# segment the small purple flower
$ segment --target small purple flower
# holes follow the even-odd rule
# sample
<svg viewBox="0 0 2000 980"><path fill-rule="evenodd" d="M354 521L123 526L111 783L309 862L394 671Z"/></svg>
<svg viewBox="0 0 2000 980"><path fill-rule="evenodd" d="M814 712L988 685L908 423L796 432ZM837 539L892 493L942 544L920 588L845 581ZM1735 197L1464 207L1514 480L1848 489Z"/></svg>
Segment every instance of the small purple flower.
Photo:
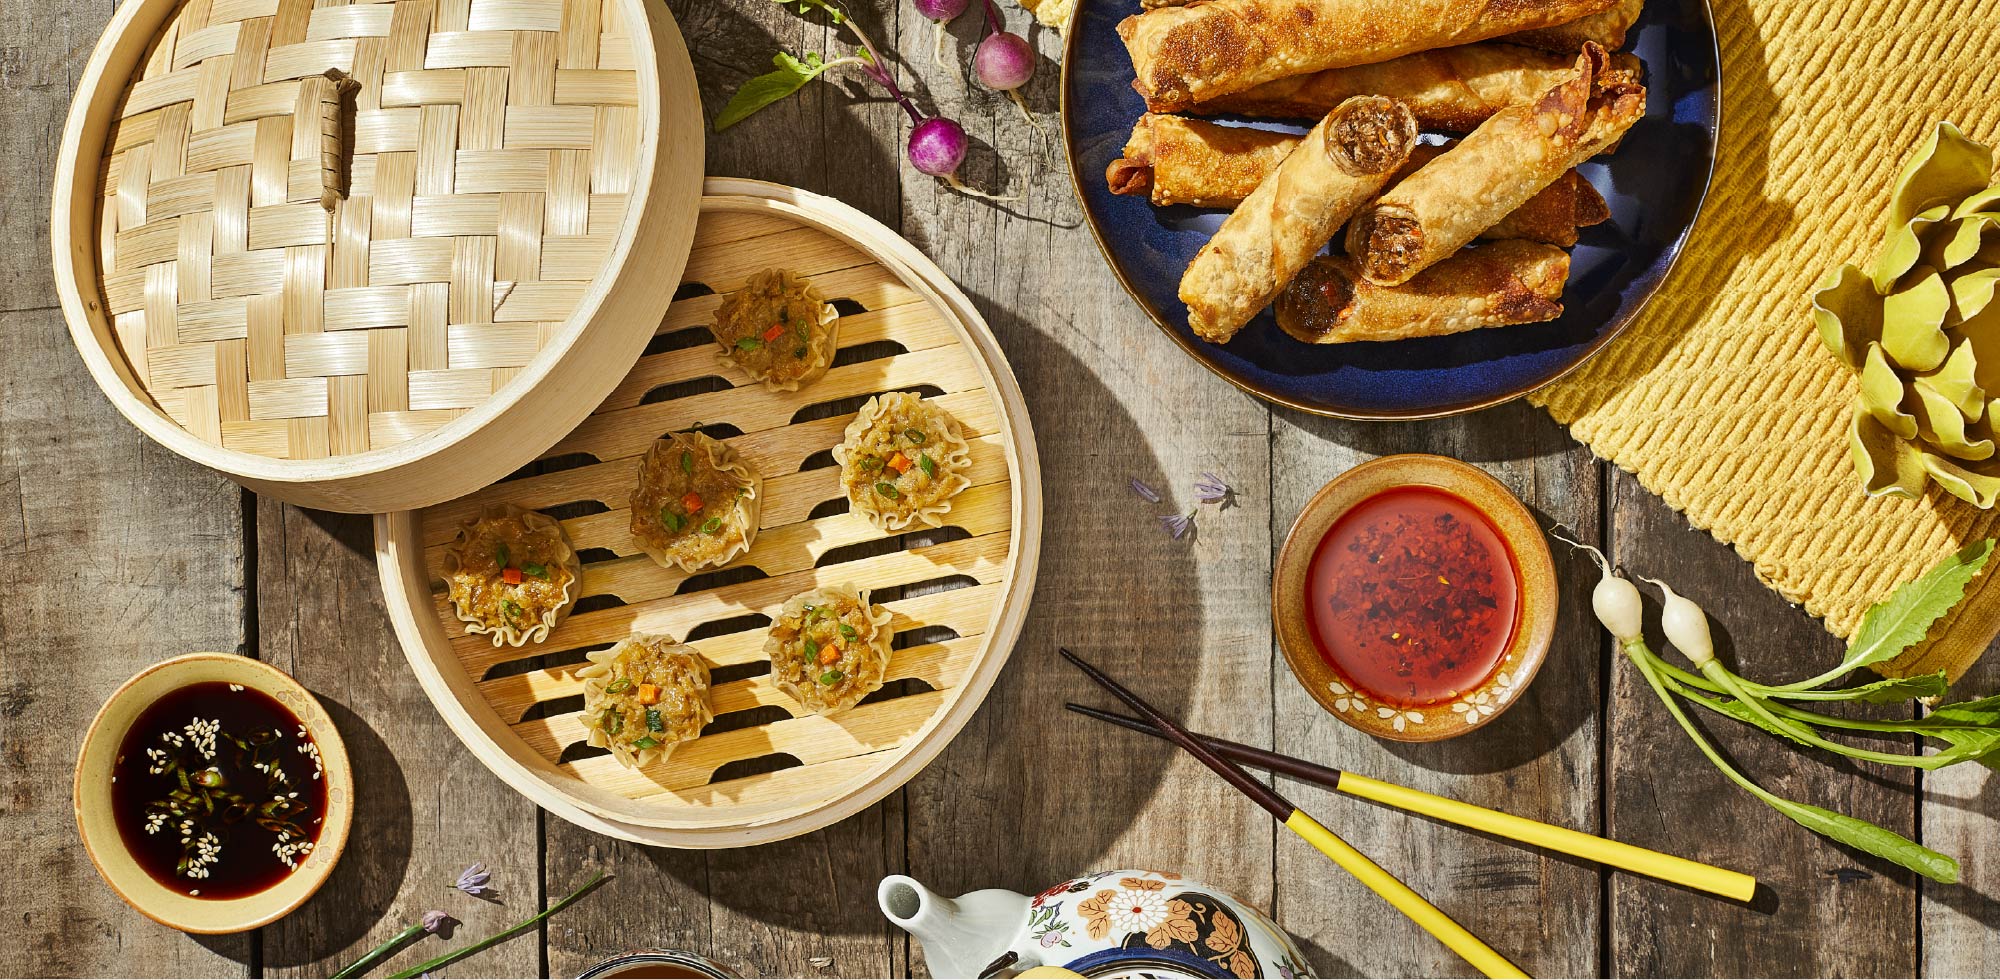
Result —
<svg viewBox="0 0 2000 980"><path fill-rule="evenodd" d="M462 872L455 882L455 887L466 894L479 897L488 889L491 876L482 862L475 862Z"/></svg>
<svg viewBox="0 0 2000 980"><path fill-rule="evenodd" d="M1129 485L1135 494L1150 503L1159 503L1161 498L1158 492L1148 485L1135 477L1129 479Z"/></svg>
<svg viewBox="0 0 2000 980"><path fill-rule="evenodd" d="M1204 472L1203 478L1194 485L1197 500L1203 504L1212 504L1225 503L1233 493L1233 489L1213 473Z"/></svg>
<svg viewBox="0 0 2000 980"><path fill-rule="evenodd" d="M1158 519L1161 524L1171 535L1176 540L1180 540L1193 530L1195 516L1194 511L1184 515L1179 514L1162 516Z"/></svg>
<svg viewBox="0 0 2000 980"><path fill-rule="evenodd" d="M452 932L459 923L454 917L441 910L432 910L424 913L421 919L423 928L426 932L442 936L447 939L451 938Z"/></svg>

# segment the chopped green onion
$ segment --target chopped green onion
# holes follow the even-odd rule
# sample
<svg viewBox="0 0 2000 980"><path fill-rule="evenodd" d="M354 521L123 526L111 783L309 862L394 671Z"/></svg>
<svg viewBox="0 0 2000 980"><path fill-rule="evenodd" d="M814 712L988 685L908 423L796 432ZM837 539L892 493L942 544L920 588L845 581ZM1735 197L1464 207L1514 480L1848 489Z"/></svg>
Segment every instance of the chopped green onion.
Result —
<svg viewBox="0 0 2000 980"><path fill-rule="evenodd" d="M808 352L806 346L800 346L794 350L794 358L803 360L806 356Z"/></svg>
<svg viewBox="0 0 2000 980"><path fill-rule="evenodd" d="M718 532L723 520L719 517L712 517L703 523L702 530L705 533L713 534Z"/></svg>
<svg viewBox="0 0 2000 980"><path fill-rule="evenodd" d="M860 459L860 466L865 470L878 470L883 467L884 462L881 458L873 456L865 456Z"/></svg>
<svg viewBox="0 0 2000 980"><path fill-rule="evenodd" d="M759 349L763 346L763 342L759 339L754 337L745 337L739 339L736 343L737 349L744 351L751 351Z"/></svg>
<svg viewBox="0 0 2000 980"><path fill-rule="evenodd" d="M874 486L877 493L888 499L895 500L899 500L901 495L899 490L893 483L885 482L879 482Z"/></svg>
<svg viewBox="0 0 2000 980"><path fill-rule="evenodd" d="M670 533L678 533L685 524L685 519L680 515L663 506L659 514L660 520Z"/></svg>
<svg viewBox="0 0 2000 980"><path fill-rule="evenodd" d="M511 564L509 550L507 546L504 542L496 543L495 552L496 561L503 569Z"/></svg>
<svg viewBox="0 0 2000 980"><path fill-rule="evenodd" d="M684 450L681 456L680 465L683 472L690 475L694 473L694 460L691 452Z"/></svg>
<svg viewBox="0 0 2000 980"><path fill-rule="evenodd" d="M824 685L831 685L837 683L845 677L841 671L837 670L829 670L821 674L819 678L819 682Z"/></svg>
<svg viewBox="0 0 2000 980"><path fill-rule="evenodd" d="M521 615L523 611L522 607L517 603L509 599L507 600L502 600L502 606L503 614L509 618L517 617Z"/></svg>
<svg viewBox="0 0 2000 980"><path fill-rule="evenodd" d="M919 463L921 469L927 477L935 477L937 467L935 461L926 453L920 454Z"/></svg>
<svg viewBox="0 0 2000 980"><path fill-rule="evenodd" d="M927 441L927 436L922 430L914 428L905 429L904 435L913 443L918 445L922 445Z"/></svg>
<svg viewBox="0 0 2000 980"><path fill-rule="evenodd" d="M606 688L607 693L617 694L631 687L631 681L627 678L619 678L608 684Z"/></svg>
<svg viewBox="0 0 2000 980"><path fill-rule="evenodd" d="M661 743L650 735L646 735L634 741L633 746L638 749L649 749L655 747Z"/></svg>
<svg viewBox="0 0 2000 980"><path fill-rule="evenodd" d="M610 733L615 734L622 732L624 721L623 715L612 709L605 709L605 725Z"/></svg>
<svg viewBox="0 0 2000 980"><path fill-rule="evenodd" d="M645 712L646 723L649 730L655 732L664 732L665 728L664 722L658 709L650 708Z"/></svg>
<svg viewBox="0 0 2000 980"><path fill-rule="evenodd" d="M854 627L845 623L839 624L839 631L844 638L851 640L856 639L858 635Z"/></svg>
<svg viewBox="0 0 2000 980"><path fill-rule="evenodd" d="M551 577L546 566L538 563L531 563L523 566L523 571L527 574L545 580L550 580Z"/></svg>
<svg viewBox="0 0 2000 980"><path fill-rule="evenodd" d="M809 637L803 640L803 649L805 657L810 661L817 656L820 648L818 643Z"/></svg>

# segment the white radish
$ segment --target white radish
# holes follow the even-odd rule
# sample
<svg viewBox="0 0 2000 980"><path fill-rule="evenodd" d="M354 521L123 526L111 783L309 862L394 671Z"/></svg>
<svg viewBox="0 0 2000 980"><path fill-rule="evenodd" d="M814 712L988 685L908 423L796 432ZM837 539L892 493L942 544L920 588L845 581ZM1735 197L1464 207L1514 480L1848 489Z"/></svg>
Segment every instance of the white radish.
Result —
<svg viewBox="0 0 2000 980"><path fill-rule="evenodd" d="M1695 665L1700 668L1715 659L1708 618L1696 603L1678 594L1659 579L1646 579L1663 592L1662 630L1668 641Z"/></svg>
<svg viewBox="0 0 2000 980"><path fill-rule="evenodd" d="M1558 535L1553 536L1589 554L1600 569L1601 576L1592 593L1592 607L1601 624L1622 644L1641 637L1643 629L1643 605L1640 593L1631 582L1616 574L1605 555L1594 547Z"/></svg>

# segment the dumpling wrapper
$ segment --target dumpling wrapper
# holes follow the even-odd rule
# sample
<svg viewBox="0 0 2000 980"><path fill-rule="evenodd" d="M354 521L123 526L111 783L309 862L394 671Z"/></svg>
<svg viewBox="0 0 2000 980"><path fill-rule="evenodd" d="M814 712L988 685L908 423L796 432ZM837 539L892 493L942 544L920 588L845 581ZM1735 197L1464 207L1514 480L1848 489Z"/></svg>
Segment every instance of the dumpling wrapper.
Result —
<svg viewBox="0 0 2000 980"><path fill-rule="evenodd" d="M631 535L640 548L659 565L689 573L725 566L751 549L760 524L763 477L726 444L698 431L685 431L655 441L638 465L637 484L629 495ZM689 489L696 489L704 505L699 513L687 515L683 499ZM667 524L668 516L683 523L677 528ZM713 531L706 528L711 519L715 524Z"/></svg>
<svg viewBox="0 0 2000 980"><path fill-rule="evenodd" d="M489 635L494 646L515 646L545 640L573 605L580 592L582 564L560 523L551 517L510 504L492 504L461 526L456 540L445 550L441 563L451 606L467 633ZM522 583L505 583L495 544L507 545L507 565L524 569ZM547 577L529 574L527 566L540 567ZM521 607L519 615L509 615L507 602Z"/></svg>
<svg viewBox="0 0 2000 980"><path fill-rule="evenodd" d="M833 450L833 457L842 467L842 485L852 509L882 531L900 531L919 521L933 527L942 526L942 518L951 508L951 499L970 485L971 450L959 423L943 408L911 392L889 392L868 400L845 429L842 443ZM893 461L899 453L910 465L899 471ZM926 456L932 461L928 472L921 462Z"/></svg>
<svg viewBox="0 0 2000 980"><path fill-rule="evenodd" d="M584 707L581 718L588 732L587 743L595 747L610 749L621 764L635 769L661 760L677 745L694 740L714 717L710 696L710 670L697 649L663 634L634 633L612 647L587 653L588 663L575 673L583 681ZM659 701L649 706L638 702L637 693L641 683L655 683L660 689ZM647 723L647 709L659 712L662 724L656 732ZM621 681L627 682L617 692L609 690ZM640 746L649 737L655 744Z"/></svg>
<svg viewBox="0 0 2000 980"><path fill-rule="evenodd" d="M773 684L811 712L826 715L846 710L885 684L894 633L888 627L894 615L883 606L871 604L869 591L849 585L817 588L791 597L773 620L763 648L771 663Z"/></svg>

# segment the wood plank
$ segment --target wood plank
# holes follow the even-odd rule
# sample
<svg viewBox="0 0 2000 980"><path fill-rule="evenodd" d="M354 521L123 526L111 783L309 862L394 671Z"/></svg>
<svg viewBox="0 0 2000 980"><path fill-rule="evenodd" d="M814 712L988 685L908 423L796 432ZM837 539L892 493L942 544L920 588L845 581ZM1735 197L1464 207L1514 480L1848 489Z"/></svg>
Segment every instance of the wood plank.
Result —
<svg viewBox="0 0 2000 980"><path fill-rule="evenodd" d="M1419 745L1379 741L1330 717L1291 676L1279 653L1276 679L1276 750L1391 782L1587 832L1598 830L1599 630L1588 606L1590 561L1563 547L1553 552L1562 589L1558 627L1546 661L1525 695L1488 726L1460 738ZM1599 877L1595 868L1281 778L1280 790L1535 977L1598 975ZM1272 546L1280 546L1298 512L1326 480L1371 457L1404 452L1434 452L1474 461L1510 487L1545 524L1560 523L1589 541L1598 534L1598 472L1590 457L1545 416L1519 403L1455 419L1384 426L1317 419L1286 411L1275 414ZM1477 976L1463 961L1303 843L1286 835L1278 840L1278 906L1282 924L1303 940L1321 975Z"/></svg>
<svg viewBox="0 0 2000 980"><path fill-rule="evenodd" d="M0 157L8 166L8 202L0 215L0 295L0 310L19 310L53 306L57 303L48 244L48 231L54 163L75 86L90 51L112 12L114 4L75 4L44 0L28 0L0 6L0 36L6 39L0 55Z"/></svg>
<svg viewBox="0 0 2000 980"><path fill-rule="evenodd" d="M69 793L79 734L111 691L144 666L186 652L244 650L245 549L241 492L232 482L160 449L123 421L89 381L67 342L57 310L0 313L0 343L13 353L0 368L0 553L14 571L0 614L0 779L9 789L0 873L16 884L5 907L13 934L0 948L0 975L247 976L255 936L215 937L198 944L132 911L100 880L79 842Z"/></svg>
<svg viewBox="0 0 2000 980"><path fill-rule="evenodd" d="M1963 875L1958 885L1943 885L1923 880L1920 905L1921 975L1931 977L2000 976L2000 942L1996 942L1996 929L2000 929L2000 866L1992 858L2000 838L2000 815L1993 803L2000 791L2000 774L1979 764L1963 764L1921 775L1922 803L1919 819L1924 844L1961 860ZM1988 696L2000 690L2000 659L1990 652L1954 685L1947 698L1952 701Z"/></svg>
<svg viewBox="0 0 2000 980"><path fill-rule="evenodd" d="M1609 830L1619 839L1756 874L1769 890L1758 902L1745 906L1649 880L1613 875L1609 895L1610 958L1605 971L1614 976L1739 976L1783 972L1794 975L1915 976L1918 969L1916 875L1830 843L1788 820L1733 785L1704 761L1634 669L1621 657L1613 672L1605 724L1611 780L1607 805ZM1757 583L1749 564L1699 531L1620 470L1612 473L1611 555L1631 575L1664 579L1708 611L1719 654L1748 677L1777 680L1808 676L1838 661L1842 645L1818 624ZM1758 730L1705 717L1701 722L1724 754L1771 792L1879 824L1908 836L1915 832L1914 781L1908 771L1830 760L1822 753L1799 752ZM1657 603L1648 596L1648 634L1658 652ZM1908 750L1903 742L1877 742L1876 749Z"/></svg>
<svg viewBox="0 0 2000 980"><path fill-rule="evenodd" d="M645 899L593 900L565 914L549 928L549 974L573 976L595 961L641 944L699 950L752 976L904 976L900 936L876 910L872 890L902 850L901 792L846 821L814 834L759 848L706 852L673 851L608 840L554 819L548 822L546 858L551 891L601 865L620 875L620 894ZM831 195L892 224L897 216L898 110L890 103L856 104L833 86L813 86L707 141L707 174L765 179ZM824 50L847 41L778 7L673 1L670 5L696 55L703 106L711 119L743 79L767 71L772 50ZM880 0L848 6L874 36L886 36L881 13L897 7ZM838 153L771 153L772 146L796 145L802 132Z"/></svg>
<svg viewBox="0 0 2000 980"><path fill-rule="evenodd" d="M462 920L457 943L427 937L388 963L385 974L510 927L539 907L539 812L475 760L456 739L411 677L386 616L373 563L371 517L304 510L262 497L256 509L258 628L262 659L290 672L319 696L340 729L358 778L354 831L335 873L306 906L263 930L266 975L325 977L435 908ZM461 975L539 976L542 950L534 937L525 937L479 954L455 967ZM482 860L493 872L500 903L478 900L450 888L463 868Z"/></svg>
<svg viewBox="0 0 2000 980"><path fill-rule="evenodd" d="M1128 298L1101 259L1060 168L1059 148L1044 142L1011 102L930 64L933 26L906 13L893 33L939 114L960 121L972 136L972 151L959 176L972 187L1022 198L1002 205L965 196L902 165L903 119L871 165L902 173L902 231L970 295L995 332L1026 393L1040 449L1047 521L1035 606L1005 674L968 727L908 789L908 872L945 896L993 886L1031 893L1076 873L1153 866L1193 876L1262 908L1274 903L1272 853L1275 830L1269 817L1183 754L1064 711L1064 700L1103 704L1107 698L1054 655L1059 643L1071 646L1191 725L1249 743L1270 745L1271 642L1266 598L1270 559L1270 412L1181 353ZM1011 28L1034 40L1045 59L1022 95L1053 134L1059 35L1029 28L1026 11L1001 4ZM1210 470L1242 489L1236 507L1204 508L1193 540L1172 541L1156 518L1192 504L1191 484ZM947 42L947 58L967 58L982 29L976 17L961 17ZM1155 485L1168 501L1148 506L1125 486L1131 476Z"/></svg>

